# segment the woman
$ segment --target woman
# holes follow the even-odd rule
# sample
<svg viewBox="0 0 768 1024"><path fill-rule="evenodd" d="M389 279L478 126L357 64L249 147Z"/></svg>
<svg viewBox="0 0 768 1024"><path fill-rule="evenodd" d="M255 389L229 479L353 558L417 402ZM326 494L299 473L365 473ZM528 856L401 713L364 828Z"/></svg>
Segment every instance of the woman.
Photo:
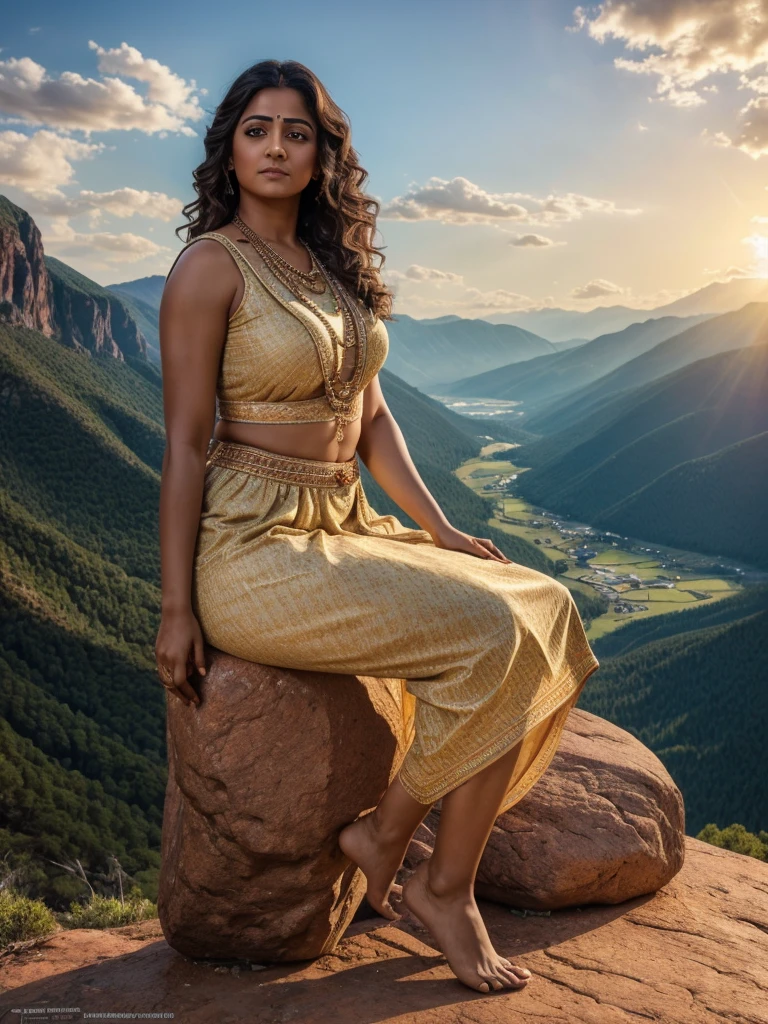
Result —
<svg viewBox="0 0 768 1024"><path fill-rule="evenodd" d="M377 202L360 191L368 175L359 165L345 116L310 70L296 62L261 61L238 77L218 108L205 139L206 158L194 174L199 199L185 207L189 240L168 275L159 315L167 440L161 487L162 619L156 647L159 674L172 693L189 704L200 701L188 678L195 668L204 675L203 641L249 661L295 668L403 679L403 723L412 743L378 807L341 830L340 847L365 873L369 904L390 920L398 916L390 902L395 877L414 831L437 799L443 800L434 852L402 887L403 903L432 931L458 980L480 992L525 986L531 973L495 952L473 897L474 876L496 816L521 798L551 761L566 718L586 679L598 667L569 591L551 577L510 561L489 539L472 537L450 524L416 471L376 376L387 355L391 297L373 263ZM392 515L378 515L365 500L356 454L388 494L422 528L410 530Z"/></svg>

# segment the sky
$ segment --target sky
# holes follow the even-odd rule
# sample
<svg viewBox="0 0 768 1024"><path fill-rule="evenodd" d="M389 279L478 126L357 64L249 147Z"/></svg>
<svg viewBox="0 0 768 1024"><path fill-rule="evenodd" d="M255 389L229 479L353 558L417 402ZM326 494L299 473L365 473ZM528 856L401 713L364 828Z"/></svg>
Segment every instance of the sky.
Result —
<svg viewBox="0 0 768 1024"><path fill-rule="evenodd" d="M582 6L561 0L392 0L370 5L351 0L247 0L114 4L76 0L67 4L32 1L5 11L0 26L0 193L30 212L41 229L45 250L103 285L167 273L182 243L173 230L185 222L180 208L194 198L191 173L203 156L203 135L230 83L251 64L266 58L299 60L315 72L351 120L353 144L370 176L364 188L381 203L376 242L385 248L384 280L396 292L395 311L422 318L451 314L472 317L551 306L578 310L620 304L649 310L714 282L740 276L768 277L768 0L615 0Z"/></svg>

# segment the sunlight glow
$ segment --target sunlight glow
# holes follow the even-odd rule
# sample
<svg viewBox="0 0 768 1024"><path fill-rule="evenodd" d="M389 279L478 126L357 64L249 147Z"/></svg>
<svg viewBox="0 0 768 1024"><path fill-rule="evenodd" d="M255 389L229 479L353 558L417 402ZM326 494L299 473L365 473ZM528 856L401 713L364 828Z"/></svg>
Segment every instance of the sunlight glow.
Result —
<svg viewBox="0 0 768 1024"><path fill-rule="evenodd" d="M744 243L752 246L754 257L754 263L752 276L768 279L768 236L757 234L753 234L743 239Z"/></svg>

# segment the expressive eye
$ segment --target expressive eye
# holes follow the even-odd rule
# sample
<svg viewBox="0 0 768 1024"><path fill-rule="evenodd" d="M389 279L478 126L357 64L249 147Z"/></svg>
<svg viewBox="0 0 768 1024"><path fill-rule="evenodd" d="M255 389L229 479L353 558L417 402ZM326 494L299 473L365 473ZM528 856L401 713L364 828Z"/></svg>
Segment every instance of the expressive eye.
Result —
<svg viewBox="0 0 768 1024"><path fill-rule="evenodd" d="M266 134L265 129L259 125L255 125L245 130L245 135L252 137L261 137L261 135L254 135L256 131ZM309 137L306 133L298 129L293 129L287 134L290 136L297 136L304 141L308 141Z"/></svg>

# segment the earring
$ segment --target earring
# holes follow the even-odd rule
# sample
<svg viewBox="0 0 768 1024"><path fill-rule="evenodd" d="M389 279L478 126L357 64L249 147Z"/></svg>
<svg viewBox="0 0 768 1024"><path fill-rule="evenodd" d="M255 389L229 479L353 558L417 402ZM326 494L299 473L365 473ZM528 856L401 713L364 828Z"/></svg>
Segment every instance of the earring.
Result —
<svg viewBox="0 0 768 1024"><path fill-rule="evenodd" d="M228 194L234 195L234 191L229 174L227 171L226 178L225 193Z"/></svg>

